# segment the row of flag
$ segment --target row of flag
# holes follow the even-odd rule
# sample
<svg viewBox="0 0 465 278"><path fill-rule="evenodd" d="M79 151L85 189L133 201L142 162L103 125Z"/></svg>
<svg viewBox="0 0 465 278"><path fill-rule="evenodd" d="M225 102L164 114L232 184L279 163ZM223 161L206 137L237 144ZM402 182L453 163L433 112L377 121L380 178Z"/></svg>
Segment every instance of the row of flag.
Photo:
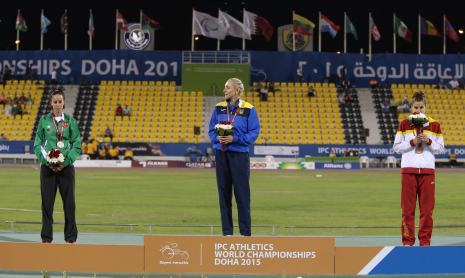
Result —
<svg viewBox="0 0 465 278"><path fill-rule="evenodd" d="M150 18L142 12L141 14L142 29L152 29L156 30L160 29L160 24L154 20ZM22 16L18 10L18 14L16 20L16 29L25 33L28 29L25 19ZM47 27L52 23L42 12L41 17L41 35L47 33ZM121 14L122 13L117 12L117 19L118 29L128 30L127 26L127 22ZM66 33L68 28L68 18L66 10L61 18L60 22L61 28L62 33ZM95 37L94 18L91 11L89 19L89 24L88 35L94 37Z"/></svg>
<svg viewBox="0 0 465 278"><path fill-rule="evenodd" d="M251 40L251 35L263 35L269 43L274 31L273 26L264 18L248 11L244 9L242 22L226 13L219 10L218 17L211 16L211 15L193 10L193 18L192 35L201 35L220 40L224 40L227 35L231 36ZM315 24L306 18L293 12L293 31L305 35L312 35ZM336 24L324 15L320 13L319 23L319 32L329 32L334 39L341 27ZM412 33L403 21L394 15L394 33L411 43L412 41ZM419 34L443 37L431 22L420 16L419 17ZM156 30L160 29L160 24L146 15L141 11L140 21L143 29L151 29ZM445 31L444 35L457 42L459 41L459 37L449 21L444 16ZM345 15L344 24L345 33L352 34L357 41L358 39L357 30L347 15ZM381 35L370 13L369 20L371 33L375 42L380 39ZM26 22L18 10L16 22L16 29L20 31L27 32L27 27ZM127 30L127 22L122 15L117 11L116 21L117 23L117 30ZM41 35L47 33L47 27L52 23L42 12L41 17ZM68 27L68 19L66 10L60 19L61 31L66 34ZM88 35L92 38L95 34L94 22L92 12L90 12Z"/></svg>
<svg viewBox="0 0 465 278"><path fill-rule="evenodd" d="M312 35L315 24L309 20L301 16L294 13L293 20L293 31L305 35ZM405 24L399 18L394 15L394 32L406 40L411 43L412 39L412 33ZM329 32L333 38L335 37L340 28L341 27L334 23L321 13L320 26L322 32ZM420 33L424 35L430 35L442 37L442 36L431 22L420 16ZM445 20L446 34L451 39L458 42L459 38L456 32L446 17ZM373 19L370 14L370 26L371 32L375 41L378 41L381 37L380 33ZM352 33L357 41L358 39L356 29L348 17L346 15L346 24L347 28L346 33Z"/></svg>

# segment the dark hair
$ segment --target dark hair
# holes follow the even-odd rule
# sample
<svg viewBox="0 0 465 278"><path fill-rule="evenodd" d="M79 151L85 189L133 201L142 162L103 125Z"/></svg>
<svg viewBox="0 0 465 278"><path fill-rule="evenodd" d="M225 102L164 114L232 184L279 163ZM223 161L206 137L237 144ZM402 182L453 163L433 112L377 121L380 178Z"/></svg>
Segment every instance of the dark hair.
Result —
<svg viewBox="0 0 465 278"><path fill-rule="evenodd" d="M50 96L50 101L51 103L52 99L53 96L58 94L62 96L64 101L65 99L65 95L63 91L64 90L62 90L58 88L57 88L53 90ZM65 104L63 107L64 110L65 106Z"/></svg>
<svg viewBox="0 0 465 278"><path fill-rule="evenodd" d="M412 97L411 104L412 106L414 102L424 102L425 106L426 104L426 97L424 92L420 91L416 92L415 92Z"/></svg>

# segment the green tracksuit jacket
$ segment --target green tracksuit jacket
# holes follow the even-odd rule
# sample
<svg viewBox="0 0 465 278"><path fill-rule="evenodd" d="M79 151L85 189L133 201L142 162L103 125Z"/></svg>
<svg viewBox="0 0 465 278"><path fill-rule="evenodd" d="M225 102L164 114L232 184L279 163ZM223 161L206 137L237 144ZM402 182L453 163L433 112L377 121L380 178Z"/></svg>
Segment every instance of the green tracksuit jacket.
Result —
<svg viewBox="0 0 465 278"><path fill-rule="evenodd" d="M43 116L40 120L37 130L34 146L34 152L42 165L48 165L46 157L51 148L60 150L65 158L64 165L66 167L72 165L80 154L81 152L81 143L80 134L76 120L67 114L63 113L64 117L64 124L62 119L57 125L59 132L61 132L61 127L63 123L64 125L63 137L62 140L64 144L64 148L58 148L57 145L58 140L56 130L52 118L52 112Z"/></svg>

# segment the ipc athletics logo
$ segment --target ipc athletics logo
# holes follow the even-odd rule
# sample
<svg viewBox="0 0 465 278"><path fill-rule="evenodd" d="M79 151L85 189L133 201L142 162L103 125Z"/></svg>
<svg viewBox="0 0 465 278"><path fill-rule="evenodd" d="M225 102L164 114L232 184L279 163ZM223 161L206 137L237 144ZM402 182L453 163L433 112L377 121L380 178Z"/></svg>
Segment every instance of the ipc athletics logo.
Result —
<svg viewBox="0 0 465 278"><path fill-rule="evenodd" d="M176 243L166 242L170 244L162 247L162 249L160 249L160 251L165 259L172 259L175 255L182 257L182 259L187 260L189 257L189 255L187 251L180 251L180 249L176 249L176 247L179 245Z"/></svg>
<svg viewBox="0 0 465 278"><path fill-rule="evenodd" d="M125 31L123 37L124 37L124 41L127 47L133 50L140 50L146 48L150 42L151 41L150 32L149 30L141 30L140 24L131 24L129 25L128 26L128 31Z"/></svg>

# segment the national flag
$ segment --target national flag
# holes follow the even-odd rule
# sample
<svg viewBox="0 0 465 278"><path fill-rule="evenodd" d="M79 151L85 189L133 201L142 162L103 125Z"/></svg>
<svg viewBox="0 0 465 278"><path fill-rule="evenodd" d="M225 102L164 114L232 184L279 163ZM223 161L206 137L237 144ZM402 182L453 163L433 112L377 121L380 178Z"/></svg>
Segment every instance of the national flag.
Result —
<svg viewBox="0 0 465 278"><path fill-rule="evenodd" d="M403 22L397 17L395 17L395 25L394 32L397 32L398 35L406 40L411 43L412 41L412 34L411 32Z"/></svg>
<svg viewBox="0 0 465 278"><path fill-rule="evenodd" d="M380 38L381 37L377 27L376 26L374 21L372 17L370 15L371 30L373 37L375 41L378 41Z"/></svg>
<svg viewBox="0 0 465 278"><path fill-rule="evenodd" d="M453 41L459 42L459 38L457 33L456 33L454 29L446 17L445 21L446 27L446 35L448 35L450 39L455 40Z"/></svg>
<svg viewBox="0 0 465 278"><path fill-rule="evenodd" d="M19 12L18 13L16 20L16 28L14 29L19 30L23 32L26 32L28 28L27 27L26 22Z"/></svg>
<svg viewBox="0 0 465 278"><path fill-rule="evenodd" d="M253 13L246 11L245 10L244 17L244 23L245 27L251 35L261 35L265 37L268 43L270 41L274 31L274 29L268 21L264 18Z"/></svg>
<svg viewBox="0 0 465 278"><path fill-rule="evenodd" d="M301 34L310 36L313 32L313 28L315 27L315 24L307 19L294 13L293 18L293 32L296 32Z"/></svg>
<svg viewBox="0 0 465 278"><path fill-rule="evenodd" d="M228 14L221 11L219 11L219 19L227 29L227 35L229 35L235 37L251 40L251 36L250 34L245 27L244 24Z"/></svg>
<svg viewBox="0 0 465 278"><path fill-rule="evenodd" d="M47 33L47 26L51 24L50 20L44 16L43 12L41 15L41 34L43 34Z"/></svg>
<svg viewBox="0 0 465 278"><path fill-rule="evenodd" d="M206 37L214 38L224 40L226 35L228 31L227 29L219 19L202 12L193 11L193 25L194 23L193 29L194 35L202 35Z"/></svg>
<svg viewBox="0 0 465 278"><path fill-rule="evenodd" d="M358 40L358 36L356 30L354 26L349 18L349 17L346 16L346 24L347 28L346 33L352 33L354 36L356 40Z"/></svg>
<svg viewBox="0 0 465 278"><path fill-rule="evenodd" d="M89 20L89 28L87 33L89 33L87 34L93 38L95 37L95 31L94 24L93 15L91 12Z"/></svg>
<svg viewBox="0 0 465 278"><path fill-rule="evenodd" d="M340 28L341 27L335 24L326 17L325 16L321 14L321 23L320 21L321 27L321 32L329 32L333 38L335 37L337 33Z"/></svg>
<svg viewBox="0 0 465 278"><path fill-rule="evenodd" d="M442 38L441 34L439 33L433 24L429 21L421 17L420 23L420 27L421 29L420 33L424 35L429 35L438 36Z"/></svg>
<svg viewBox="0 0 465 278"><path fill-rule="evenodd" d="M123 30L128 31L127 21L124 18L121 13L117 12L117 25L118 30Z"/></svg>
<svg viewBox="0 0 465 278"><path fill-rule="evenodd" d="M142 12L141 14L142 16L142 29L147 29L158 30L162 27L160 27L160 23L156 22L155 20L151 19Z"/></svg>
<svg viewBox="0 0 465 278"><path fill-rule="evenodd" d="M68 23L67 12L65 12L62 16L60 21L61 25L61 31L62 33L66 33L68 28Z"/></svg>

